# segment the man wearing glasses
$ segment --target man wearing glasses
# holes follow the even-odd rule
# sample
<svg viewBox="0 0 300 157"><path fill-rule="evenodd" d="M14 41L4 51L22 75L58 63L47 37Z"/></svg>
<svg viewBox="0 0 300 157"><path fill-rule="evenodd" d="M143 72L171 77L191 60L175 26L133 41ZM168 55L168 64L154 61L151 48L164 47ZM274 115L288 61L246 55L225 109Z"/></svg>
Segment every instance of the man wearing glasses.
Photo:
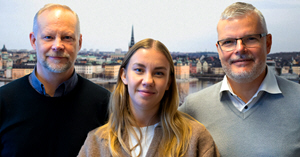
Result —
<svg viewBox="0 0 300 157"><path fill-rule="evenodd" d="M218 35L218 40L216 45L225 75L223 81L189 96L185 99L185 103L180 108L180 110L189 114L199 121L204 124L212 135L219 149L221 156L227 157L256 156L300 156L300 103L299 101L300 85L274 75L271 70L267 67L266 62L267 55L270 51L272 43L272 36L268 33L265 20L261 12L252 5L245 3L238 2L228 6L222 14L217 27Z"/></svg>

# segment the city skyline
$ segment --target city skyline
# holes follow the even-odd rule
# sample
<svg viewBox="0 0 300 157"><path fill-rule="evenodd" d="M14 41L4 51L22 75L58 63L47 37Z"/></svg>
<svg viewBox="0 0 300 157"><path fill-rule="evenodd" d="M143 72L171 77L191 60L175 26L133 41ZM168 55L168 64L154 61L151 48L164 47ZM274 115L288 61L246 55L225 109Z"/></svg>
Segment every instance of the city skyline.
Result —
<svg viewBox="0 0 300 157"><path fill-rule="evenodd" d="M217 38L216 25L223 10L229 5L236 1L230 0L219 1L215 0L207 1L202 0L178 1L169 2L156 0L152 1L140 1L136 0L126 1L103 1L90 0L83 3L78 0L48 0L42 1L34 0L28 1L15 0L11 1L1 1L0 20L1 20L0 39L0 46L5 45L7 49L23 49L32 50L29 40L29 34L32 30L33 17L37 11L47 3L58 3L70 6L78 15L80 19L81 31L83 38L83 44L82 49L91 50L108 51L112 52L116 49L121 48L123 52L128 50L128 45L130 41L132 24L134 27L134 37L136 42L145 38L151 38L159 40L165 44L171 52L202 52L206 51L213 52L217 52L215 45ZM295 0L282 1L278 0L270 1L272 0L248 0L247 2L252 4L262 12L266 20L269 33L273 35L273 45L270 53L279 52L290 52L299 51L299 46L295 43L300 35L298 27L300 23L300 11L300 2Z"/></svg>

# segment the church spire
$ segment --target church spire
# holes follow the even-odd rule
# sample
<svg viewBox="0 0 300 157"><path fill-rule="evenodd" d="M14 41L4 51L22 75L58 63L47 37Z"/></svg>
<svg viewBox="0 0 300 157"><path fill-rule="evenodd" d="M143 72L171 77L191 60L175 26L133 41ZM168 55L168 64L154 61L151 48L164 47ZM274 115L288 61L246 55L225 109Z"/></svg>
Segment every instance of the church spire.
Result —
<svg viewBox="0 0 300 157"><path fill-rule="evenodd" d="M131 40L129 44L129 49L135 44L134 37L134 30L132 25L132 27Z"/></svg>
<svg viewBox="0 0 300 157"><path fill-rule="evenodd" d="M1 51L2 52L7 52L7 50L4 44L3 47Z"/></svg>

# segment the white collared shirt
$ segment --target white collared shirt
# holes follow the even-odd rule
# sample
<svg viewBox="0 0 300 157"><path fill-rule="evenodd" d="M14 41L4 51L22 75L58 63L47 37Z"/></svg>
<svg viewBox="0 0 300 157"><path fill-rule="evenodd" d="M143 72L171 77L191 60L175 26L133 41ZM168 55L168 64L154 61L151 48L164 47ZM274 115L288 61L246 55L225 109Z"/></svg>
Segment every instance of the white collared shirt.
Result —
<svg viewBox="0 0 300 157"><path fill-rule="evenodd" d="M250 100L246 103L241 100L232 90L230 85L225 74L220 91L220 96L224 91L229 93L228 94L234 106L241 112L245 112L249 110L261 97L264 92L267 92L271 94L277 94L282 93L277 83L276 78L272 71L270 70L268 66L267 67L267 74L257 91Z"/></svg>
<svg viewBox="0 0 300 157"><path fill-rule="evenodd" d="M140 127L142 135L141 143L142 149L142 151L140 157L145 157L147 153L151 143L154 136L155 129L156 127L159 123L156 123L156 124L144 127ZM132 133L129 133L129 144L131 150L138 142L137 140ZM140 147L138 146L132 151L131 152L132 157L137 157L140 151ZM133 127L134 130L138 136L138 138L140 138L138 129L137 127Z"/></svg>

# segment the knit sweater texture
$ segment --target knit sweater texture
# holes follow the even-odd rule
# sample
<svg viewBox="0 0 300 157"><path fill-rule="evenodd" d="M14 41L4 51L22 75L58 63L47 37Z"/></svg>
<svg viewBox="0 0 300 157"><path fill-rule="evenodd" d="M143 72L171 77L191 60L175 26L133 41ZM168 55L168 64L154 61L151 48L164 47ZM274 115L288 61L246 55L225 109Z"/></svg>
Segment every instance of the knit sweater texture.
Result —
<svg viewBox="0 0 300 157"><path fill-rule="evenodd" d="M192 129L192 136L189 145L188 150L184 157L218 157L220 156L217 148L210 134L205 127L201 124L195 121L191 121ZM78 157L100 157L98 156L105 157L110 157L111 155L108 145L108 136L103 131L107 129L107 125L96 129L92 131L88 134L88 137L85 142L79 153ZM159 157L159 145L161 141L162 137L162 129L159 124L155 129L155 133L147 153L145 157ZM130 157L130 155L126 153L124 149L120 148L118 151L121 157ZM128 134L124 134L122 138L124 139L127 146L129 149L129 141Z"/></svg>
<svg viewBox="0 0 300 157"><path fill-rule="evenodd" d="M300 157L300 85L277 76L276 79L282 94L271 94L264 92L263 96L258 101L254 106L244 113L238 111L231 102L228 94L223 92L221 97L219 92L221 87L221 82L207 88L196 93L190 95L185 99L185 103L178 109L189 114L207 127L218 147L222 157Z"/></svg>
<svg viewBox="0 0 300 157"><path fill-rule="evenodd" d="M107 108L110 92L102 87L91 82L78 75L78 82L76 86L71 92L64 96L60 97L47 97L38 93L30 84L27 76L24 77L0 87L0 156L5 157L43 157L73 157L77 155L86 138L88 132L106 123L108 116Z"/></svg>

